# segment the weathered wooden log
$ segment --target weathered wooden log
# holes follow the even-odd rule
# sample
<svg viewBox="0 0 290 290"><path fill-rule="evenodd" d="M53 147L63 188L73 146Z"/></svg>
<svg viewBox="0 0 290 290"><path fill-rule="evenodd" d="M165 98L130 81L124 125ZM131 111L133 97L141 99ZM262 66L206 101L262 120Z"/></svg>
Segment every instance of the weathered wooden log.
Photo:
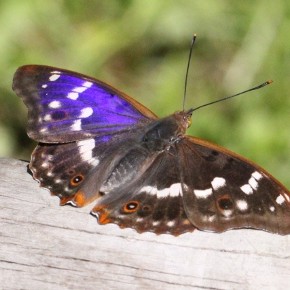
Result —
<svg viewBox="0 0 290 290"><path fill-rule="evenodd" d="M10 159L0 159L0 289L199 289L289 289L290 281L290 236L280 236L253 230L237 230L219 234L208 233L197 231L176 237L168 235L157 236L151 233L139 234L130 229L123 230L114 225L100 226L89 213L91 207L81 208L74 208L70 206L59 207L58 198L50 196L48 191L40 188L27 171L27 162Z"/></svg>

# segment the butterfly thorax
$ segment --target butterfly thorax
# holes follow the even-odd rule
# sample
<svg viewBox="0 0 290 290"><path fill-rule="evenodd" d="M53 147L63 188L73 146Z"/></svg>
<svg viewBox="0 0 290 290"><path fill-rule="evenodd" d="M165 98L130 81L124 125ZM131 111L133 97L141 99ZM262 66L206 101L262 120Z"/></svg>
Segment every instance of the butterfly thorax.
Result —
<svg viewBox="0 0 290 290"><path fill-rule="evenodd" d="M152 149L156 150L161 151L169 149L172 145L182 139L185 133L187 128L191 125L191 114L183 111L179 111L169 116L154 122L149 127L145 133L142 137L142 142L148 149Z"/></svg>

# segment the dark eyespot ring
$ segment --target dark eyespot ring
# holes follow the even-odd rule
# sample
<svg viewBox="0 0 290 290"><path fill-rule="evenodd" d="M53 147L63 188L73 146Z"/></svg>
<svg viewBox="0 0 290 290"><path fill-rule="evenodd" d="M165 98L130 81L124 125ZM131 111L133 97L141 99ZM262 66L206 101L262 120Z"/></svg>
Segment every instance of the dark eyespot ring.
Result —
<svg viewBox="0 0 290 290"><path fill-rule="evenodd" d="M123 211L126 213L133 213L137 211L140 205L141 204L137 201L130 201L126 203L123 207Z"/></svg>
<svg viewBox="0 0 290 290"><path fill-rule="evenodd" d="M67 172L68 175L75 175L76 173L75 169L69 169Z"/></svg>
<svg viewBox="0 0 290 290"><path fill-rule="evenodd" d="M225 196L220 197L217 201L218 206L220 209L221 210L232 210L234 206L234 204L231 199L228 195L223 195Z"/></svg>
<svg viewBox="0 0 290 290"><path fill-rule="evenodd" d="M76 186L81 183L84 179L84 176L82 175L78 175L74 176L72 179L71 177L70 183L72 186Z"/></svg>
<svg viewBox="0 0 290 290"><path fill-rule="evenodd" d="M144 205L142 208L143 211L146 212L152 211L151 210L151 206L149 205Z"/></svg>

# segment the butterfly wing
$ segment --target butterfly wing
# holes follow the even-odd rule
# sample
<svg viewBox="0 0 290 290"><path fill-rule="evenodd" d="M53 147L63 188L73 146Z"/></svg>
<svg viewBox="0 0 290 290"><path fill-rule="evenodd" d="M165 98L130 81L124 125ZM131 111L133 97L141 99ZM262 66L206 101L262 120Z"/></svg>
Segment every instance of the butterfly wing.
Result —
<svg viewBox="0 0 290 290"><path fill-rule="evenodd" d="M105 143L104 137L96 137L75 142L56 144L49 144L41 143L37 146L32 155L29 167L32 172L35 179L39 181L41 186L50 190L53 195L57 195L61 200L61 205L69 203L76 206L84 206L100 196L99 191L100 187L113 167L118 161L130 146L129 142L133 141L133 137L123 136L121 135L116 138L112 138Z"/></svg>
<svg viewBox="0 0 290 290"><path fill-rule="evenodd" d="M189 220L200 230L219 232L237 228L251 228L260 229L275 233L284 234L290 234L290 192L267 172L250 161L236 154L218 146L200 139L191 137L186 137L179 143L178 151L183 188L183 198L185 211Z"/></svg>
<svg viewBox="0 0 290 290"><path fill-rule="evenodd" d="M149 167L130 183L117 188L98 200L97 205L91 212L97 216L100 224L115 223L122 227L131 227L140 232L147 231L152 231L156 233L167 233L178 235L187 231L192 231L195 227L201 230L219 232L239 228L249 228L260 229L275 233L284 234L290 234L290 192L263 169L242 157L218 146L200 139L191 137L186 137L173 144L169 149L155 155Z"/></svg>
<svg viewBox="0 0 290 290"><path fill-rule="evenodd" d="M86 204L99 196L99 188L114 162L125 152L124 146L131 147L129 143L134 141L139 130L157 118L152 112L133 99L106 84L92 78L73 72L53 67L33 65L27 65L19 68L15 74L13 84L13 88L17 95L22 98L28 109L28 134L32 139L41 142L33 152L30 164L30 168L33 173L34 178L40 181L41 186L49 189L51 193L61 198L61 204L70 203L79 206Z"/></svg>
<svg viewBox="0 0 290 290"><path fill-rule="evenodd" d="M140 164L141 156L135 155L138 165L136 163L134 167L137 174L121 186L117 187L96 202L97 204L92 211L92 214L97 217L100 224L113 223L118 224L121 228L128 227L133 228L140 233L150 231L158 234L167 233L175 235L179 235L185 232L193 231L195 228L188 219L184 210L182 196L182 190L177 162L177 155L165 152L156 152L147 156ZM123 164L119 166L124 168L127 163L123 161Z"/></svg>
<svg viewBox="0 0 290 290"><path fill-rule="evenodd" d="M13 88L17 95L22 98L28 109L28 135L33 139L39 142L50 143L63 143L82 140L96 136L109 136L141 126L158 118L151 111L130 97L104 83L90 77L66 70L47 66L35 65L28 65L19 68L14 75Z"/></svg>

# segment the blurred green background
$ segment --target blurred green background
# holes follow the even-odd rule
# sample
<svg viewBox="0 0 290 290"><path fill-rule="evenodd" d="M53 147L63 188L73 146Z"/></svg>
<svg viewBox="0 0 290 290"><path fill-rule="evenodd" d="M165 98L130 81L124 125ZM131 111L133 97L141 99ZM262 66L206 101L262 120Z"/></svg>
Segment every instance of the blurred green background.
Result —
<svg viewBox="0 0 290 290"><path fill-rule="evenodd" d="M243 90L272 78L275 82L270 86L226 102L214 105L195 112L189 134L210 140L250 158L268 170L289 188L290 184L289 174L290 168L290 110L289 81L290 59L290 2L286 0L258 1L229 1L217 0L175 1L171 0L149 1L140 0L80 1L69 0L57 1L12 1L0 1L0 71L1 75L0 88L0 156L28 159L35 144L26 135L26 109L21 101L11 90L13 74L18 67L24 64L44 64L74 70L100 79L125 92L144 104L160 116L164 116L181 109L184 86L185 72L190 43L193 33L199 35L194 49L188 82L186 108L194 107Z"/></svg>

